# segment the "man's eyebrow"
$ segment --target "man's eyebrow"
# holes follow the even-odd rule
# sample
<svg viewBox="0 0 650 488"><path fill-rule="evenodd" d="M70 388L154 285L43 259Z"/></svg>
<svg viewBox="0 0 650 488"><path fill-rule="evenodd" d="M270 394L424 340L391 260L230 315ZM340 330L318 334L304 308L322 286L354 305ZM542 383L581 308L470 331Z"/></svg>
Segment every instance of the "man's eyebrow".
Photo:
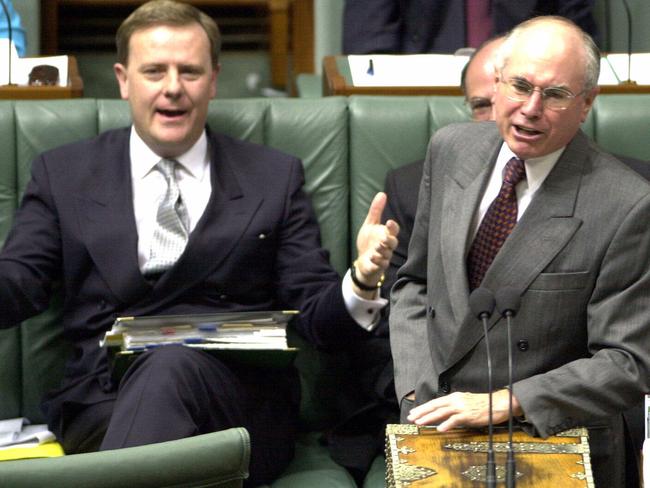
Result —
<svg viewBox="0 0 650 488"><path fill-rule="evenodd" d="M184 71L201 72L205 71L205 69L202 65L198 64L180 64L179 66L179 70Z"/></svg>
<svg viewBox="0 0 650 488"><path fill-rule="evenodd" d="M145 63L139 66L139 70L151 69L152 68L158 69L166 67L165 66L165 64L161 63Z"/></svg>

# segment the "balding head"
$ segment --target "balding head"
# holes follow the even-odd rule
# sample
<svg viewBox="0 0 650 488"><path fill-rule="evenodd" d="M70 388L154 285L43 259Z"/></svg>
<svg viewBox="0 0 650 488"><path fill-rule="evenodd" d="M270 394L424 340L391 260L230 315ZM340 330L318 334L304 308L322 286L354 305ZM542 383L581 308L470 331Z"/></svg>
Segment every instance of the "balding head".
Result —
<svg viewBox="0 0 650 488"><path fill-rule="evenodd" d="M597 86L600 70L600 52L592 38L569 19L558 16L540 16L521 23L506 36L502 46L499 50L495 59L495 64L498 71L502 71L506 66L516 47L525 44L532 57L543 50L547 56L554 49L569 49L574 50L577 57L574 61L582 63L584 73L583 90L589 91ZM555 55L560 54L556 51Z"/></svg>
<svg viewBox="0 0 650 488"><path fill-rule="evenodd" d="M518 26L506 39L499 51L497 62L499 80L495 94L493 108L497 125L506 144L521 159L532 159L547 155L566 146L573 138L586 118L598 93L599 54L591 38L572 22L560 17L537 17Z"/></svg>

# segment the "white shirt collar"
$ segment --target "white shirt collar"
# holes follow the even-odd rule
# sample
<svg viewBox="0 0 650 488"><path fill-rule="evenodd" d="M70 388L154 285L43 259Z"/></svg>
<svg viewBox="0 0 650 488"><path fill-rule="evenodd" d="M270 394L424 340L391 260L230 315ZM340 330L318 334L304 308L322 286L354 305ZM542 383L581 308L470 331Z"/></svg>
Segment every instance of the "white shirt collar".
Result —
<svg viewBox="0 0 650 488"><path fill-rule="evenodd" d="M130 148L131 166L132 175L136 178L142 179L150 172L161 159L142 139L134 128L135 127L131 127L130 138ZM202 180L209 162L209 158L207 148L208 145L206 133L204 130L196 143L185 153L175 158L180 164L185 171L198 180Z"/></svg>
<svg viewBox="0 0 650 488"><path fill-rule="evenodd" d="M543 183L559 159L566 147L566 146L544 156L525 160L526 178L528 189L531 193L535 193ZM518 157L513 153L504 141L501 147L497 160L497 167L501 175L508 161L513 157Z"/></svg>

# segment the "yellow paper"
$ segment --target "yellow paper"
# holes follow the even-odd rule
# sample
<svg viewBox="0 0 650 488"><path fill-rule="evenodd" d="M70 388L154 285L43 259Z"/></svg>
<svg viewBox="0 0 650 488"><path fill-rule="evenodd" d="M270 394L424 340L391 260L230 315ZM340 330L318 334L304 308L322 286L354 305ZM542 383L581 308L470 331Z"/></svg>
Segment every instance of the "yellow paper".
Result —
<svg viewBox="0 0 650 488"><path fill-rule="evenodd" d="M56 457L63 456L64 452L62 446L57 442L50 442L39 445L26 447L17 447L4 449L0 450L0 461L37 458Z"/></svg>

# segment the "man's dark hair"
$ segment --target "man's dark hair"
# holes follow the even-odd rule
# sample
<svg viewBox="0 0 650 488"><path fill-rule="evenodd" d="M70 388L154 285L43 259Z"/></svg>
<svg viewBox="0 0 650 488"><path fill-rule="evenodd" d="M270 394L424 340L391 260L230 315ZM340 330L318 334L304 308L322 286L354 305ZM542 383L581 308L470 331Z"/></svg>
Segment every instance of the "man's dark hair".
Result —
<svg viewBox="0 0 650 488"><path fill-rule="evenodd" d="M136 31L159 25L184 26L195 23L199 24L205 31L210 43L212 66L217 67L221 46L221 34L215 21L210 17L192 5L172 0L152 0L140 6L120 25L116 35L116 42L118 62L126 66L128 62L130 38Z"/></svg>

